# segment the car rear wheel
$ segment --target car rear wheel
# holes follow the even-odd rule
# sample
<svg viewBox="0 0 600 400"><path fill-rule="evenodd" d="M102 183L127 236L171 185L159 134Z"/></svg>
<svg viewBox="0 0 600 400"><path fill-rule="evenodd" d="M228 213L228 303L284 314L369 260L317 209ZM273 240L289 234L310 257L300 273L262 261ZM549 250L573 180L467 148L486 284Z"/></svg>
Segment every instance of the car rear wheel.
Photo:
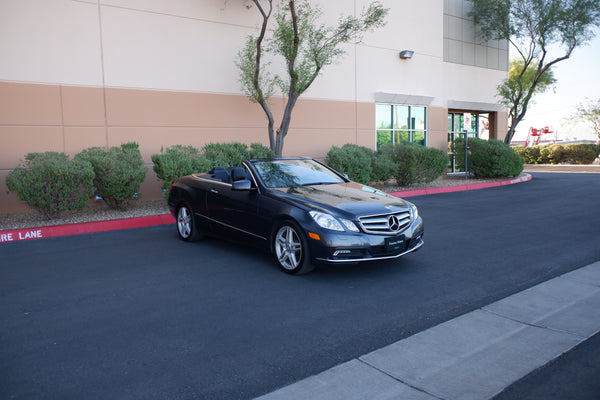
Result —
<svg viewBox="0 0 600 400"><path fill-rule="evenodd" d="M287 222L279 227L274 237L274 249L276 258L280 266L286 273L295 274L302 274L310 272L314 269L314 265L311 263L308 243L300 229L293 222Z"/></svg>
<svg viewBox="0 0 600 400"><path fill-rule="evenodd" d="M181 239L185 241L193 241L198 240L202 238L202 234L198 230L194 222L194 218L193 213L190 207L186 205L182 205L177 212L177 227L178 233Z"/></svg>

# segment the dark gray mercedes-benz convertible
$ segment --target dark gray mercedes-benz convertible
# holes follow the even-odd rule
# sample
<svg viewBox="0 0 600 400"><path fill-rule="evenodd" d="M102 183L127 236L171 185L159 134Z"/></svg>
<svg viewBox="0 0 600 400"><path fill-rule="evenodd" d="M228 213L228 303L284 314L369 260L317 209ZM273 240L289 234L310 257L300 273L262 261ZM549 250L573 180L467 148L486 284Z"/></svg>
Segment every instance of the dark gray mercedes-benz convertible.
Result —
<svg viewBox="0 0 600 400"><path fill-rule="evenodd" d="M402 199L349 180L343 175L321 163L309 158L249 159L240 167L217 167L207 173L190 175L180 178L172 185L169 196L169 207L176 219L179 236L184 240L196 240L206 235L216 236L258 247L273 253L282 269L291 274L305 273L312 270L315 263L351 263L396 258L420 248L423 244L423 223L415 205Z"/></svg>

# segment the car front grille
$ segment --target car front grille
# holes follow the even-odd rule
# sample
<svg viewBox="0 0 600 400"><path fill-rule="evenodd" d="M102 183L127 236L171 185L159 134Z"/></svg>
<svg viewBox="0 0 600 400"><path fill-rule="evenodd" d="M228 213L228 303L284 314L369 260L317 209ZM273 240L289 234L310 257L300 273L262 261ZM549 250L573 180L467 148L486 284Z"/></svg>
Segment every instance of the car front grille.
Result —
<svg viewBox="0 0 600 400"><path fill-rule="evenodd" d="M364 231L371 234L396 234L402 231L408 227L411 221L411 214L409 210L386 214L374 215L359 217L359 221Z"/></svg>

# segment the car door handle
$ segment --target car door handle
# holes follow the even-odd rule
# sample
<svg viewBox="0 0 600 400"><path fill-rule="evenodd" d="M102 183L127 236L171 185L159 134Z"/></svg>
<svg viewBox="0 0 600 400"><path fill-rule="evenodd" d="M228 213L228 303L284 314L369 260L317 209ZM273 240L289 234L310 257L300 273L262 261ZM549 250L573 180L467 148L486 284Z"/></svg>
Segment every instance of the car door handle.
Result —
<svg viewBox="0 0 600 400"><path fill-rule="evenodd" d="M218 194L219 193L218 190L217 190L213 188L213 189L210 190L211 193Z"/></svg>

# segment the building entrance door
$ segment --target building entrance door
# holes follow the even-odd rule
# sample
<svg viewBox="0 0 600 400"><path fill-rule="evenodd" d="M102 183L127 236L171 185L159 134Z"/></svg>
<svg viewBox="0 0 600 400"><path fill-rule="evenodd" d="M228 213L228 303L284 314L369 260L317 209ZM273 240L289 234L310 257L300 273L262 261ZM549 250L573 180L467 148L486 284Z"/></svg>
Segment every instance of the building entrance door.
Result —
<svg viewBox="0 0 600 400"><path fill-rule="evenodd" d="M455 141L460 138L464 139L466 134L470 138L476 138L489 139L489 119L488 114L471 113L471 122L470 126L465 126L465 112L448 112L448 145L451 167L451 172L464 172L464 169L460 168L456 165L455 154Z"/></svg>

